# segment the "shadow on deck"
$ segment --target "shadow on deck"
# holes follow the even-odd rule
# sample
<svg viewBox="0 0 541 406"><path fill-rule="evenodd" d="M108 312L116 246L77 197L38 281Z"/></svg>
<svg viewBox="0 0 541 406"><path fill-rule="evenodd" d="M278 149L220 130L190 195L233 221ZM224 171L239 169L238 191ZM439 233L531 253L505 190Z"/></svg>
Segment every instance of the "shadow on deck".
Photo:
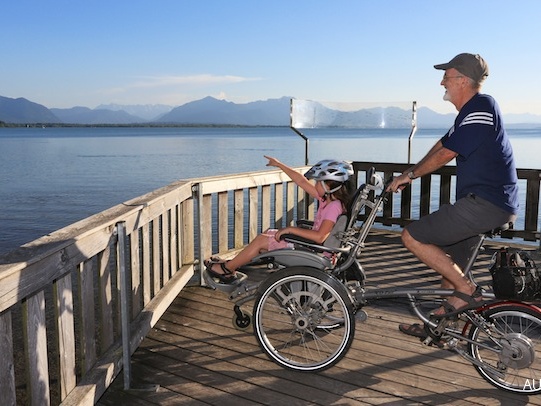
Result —
<svg viewBox="0 0 541 406"><path fill-rule="evenodd" d="M356 337L346 357L335 366L321 373L304 373L285 370L271 362L260 350L251 331L241 332L232 326L232 304L225 294L201 287L185 287L132 357L133 390L123 391L122 373L99 401L98 405L209 405L252 405L257 404L280 405L465 405L541 405L541 396L521 396L497 390L483 380L471 365L453 353L422 345L418 339L401 334L397 328L399 322L415 321L404 300L391 300L376 302L365 308L369 316L366 322L357 322ZM362 261L370 285L384 286L437 286L439 278L402 247L399 235L388 232L376 232L368 238ZM476 262L481 283L488 282L488 276L485 272L493 250L489 245ZM143 390L149 385L159 385L157 391Z"/></svg>

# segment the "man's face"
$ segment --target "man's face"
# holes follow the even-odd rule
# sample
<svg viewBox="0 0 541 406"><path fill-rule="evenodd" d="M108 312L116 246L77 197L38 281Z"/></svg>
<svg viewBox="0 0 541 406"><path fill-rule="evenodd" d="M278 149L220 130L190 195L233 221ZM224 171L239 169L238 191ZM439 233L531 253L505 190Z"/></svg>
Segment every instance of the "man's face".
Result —
<svg viewBox="0 0 541 406"><path fill-rule="evenodd" d="M446 89L443 99L447 101L453 102L461 92L462 87L463 89L463 82L467 78L454 68L451 68L446 70L443 78L441 84Z"/></svg>

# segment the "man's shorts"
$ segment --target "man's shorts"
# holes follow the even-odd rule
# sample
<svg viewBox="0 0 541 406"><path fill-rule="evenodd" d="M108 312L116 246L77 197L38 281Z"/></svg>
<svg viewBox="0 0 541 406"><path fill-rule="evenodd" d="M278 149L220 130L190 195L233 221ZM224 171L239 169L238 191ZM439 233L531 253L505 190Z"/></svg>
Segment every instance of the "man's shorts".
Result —
<svg viewBox="0 0 541 406"><path fill-rule="evenodd" d="M406 228L411 236L421 243L437 245L450 255L463 269L469 256L469 252L477 240L478 235L496 228L515 220L516 216L473 194L460 199L454 204L444 204L437 211L422 217L417 221L411 223Z"/></svg>

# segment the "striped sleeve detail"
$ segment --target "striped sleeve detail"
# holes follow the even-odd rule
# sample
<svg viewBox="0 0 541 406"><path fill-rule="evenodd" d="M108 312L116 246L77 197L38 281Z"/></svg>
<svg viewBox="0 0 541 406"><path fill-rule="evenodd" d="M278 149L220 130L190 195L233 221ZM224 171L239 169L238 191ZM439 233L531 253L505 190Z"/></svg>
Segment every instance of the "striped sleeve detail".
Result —
<svg viewBox="0 0 541 406"><path fill-rule="evenodd" d="M459 125L460 127L465 125L472 124L480 124L492 126L494 125L494 118L492 113L486 112L472 112L465 117Z"/></svg>

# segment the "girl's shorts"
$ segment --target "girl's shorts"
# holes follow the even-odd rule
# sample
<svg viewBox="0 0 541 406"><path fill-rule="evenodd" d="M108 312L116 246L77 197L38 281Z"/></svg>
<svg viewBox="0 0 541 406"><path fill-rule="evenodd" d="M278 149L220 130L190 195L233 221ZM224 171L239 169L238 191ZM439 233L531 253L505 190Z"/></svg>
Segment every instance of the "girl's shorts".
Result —
<svg viewBox="0 0 541 406"><path fill-rule="evenodd" d="M276 229L268 229L262 234L266 236L267 236L268 245L268 251L271 251L279 249L288 248L292 248L293 244L282 240L280 241L276 241L275 236L275 234L279 231Z"/></svg>

